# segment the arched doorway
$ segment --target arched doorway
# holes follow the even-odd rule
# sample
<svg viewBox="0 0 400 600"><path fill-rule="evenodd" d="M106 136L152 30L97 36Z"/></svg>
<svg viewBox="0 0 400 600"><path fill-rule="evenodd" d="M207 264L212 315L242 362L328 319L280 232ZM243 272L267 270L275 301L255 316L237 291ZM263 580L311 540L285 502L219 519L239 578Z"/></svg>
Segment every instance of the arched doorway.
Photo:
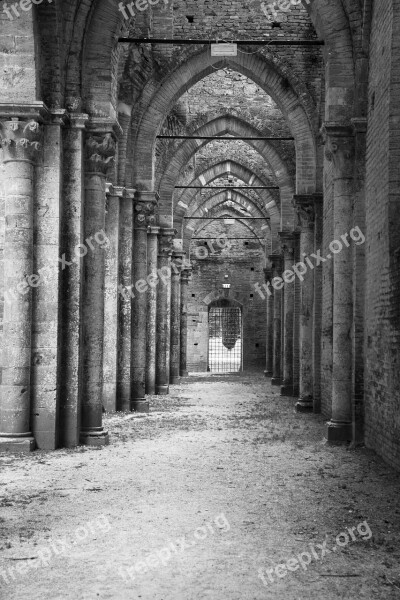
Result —
<svg viewBox="0 0 400 600"><path fill-rule="evenodd" d="M238 372L242 370L242 350L243 346L242 339L243 332L242 323L242 310L240 304L234 301L226 299L219 299L211 303L209 307L209 319L208 317L209 331L208 362L208 371L215 373L223 373Z"/></svg>

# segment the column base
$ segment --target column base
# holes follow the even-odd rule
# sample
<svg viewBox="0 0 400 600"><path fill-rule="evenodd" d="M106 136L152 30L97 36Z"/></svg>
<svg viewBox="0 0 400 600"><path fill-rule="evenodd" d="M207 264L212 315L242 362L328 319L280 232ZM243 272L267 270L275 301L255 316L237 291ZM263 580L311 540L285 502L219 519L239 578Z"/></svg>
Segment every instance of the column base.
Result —
<svg viewBox="0 0 400 600"><path fill-rule="evenodd" d="M104 431L101 427L101 430L95 430L97 429L89 430L84 430L80 432L80 444L84 445L93 446L104 446L109 444L109 435L107 431Z"/></svg>
<svg viewBox="0 0 400 600"><path fill-rule="evenodd" d="M148 401L144 399L134 399L132 400L131 401L131 411L134 412L145 413L149 413L149 401Z"/></svg>
<svg viewBox="0 0 400 600"><path fill-rule="evenodd" d="M268 377L272 377L273 374L272 371L264 370L264 376L270 378Z"/></svg>
<svg viewBox="0 0 400 600"><path fill-rule="evenodd" d="M156 395L168 395L169 393L169 385L156 385Z"/></svg>
<svg viewBox="0 0 400 600"><path fill-rule="evenodd" d="M11 453L28 453L34 451L36 447L35 439L32 437L3 437L0 433L0 453L10 452Z"/></svg>
<svg viewBox="0 0 400 600"><path fill-rule="evenodd" d="M282 384L282 378L274 377L271 380L271 385L276 386L281 386Z"/></svg>
<svg viewBox="0 0 400 600"><path fill-rule="evenodd" d="M175 376L171 376L170 380L170 384L175 385L173 384L178 384L180 380L180 376L179 375L177 376L173 375Z"/></svg>
<svg viewBox="0 0 400 600"><path fill-rule="evenodd" d="M352 441L352 423L348 422L331 421L327 422L326 437L328 443L337 444L344 443Z"/></svg>
<svg viewBox="0 0 400 600"><path fill-rule="evenodd" d="M148 395L155 395L156 392L155 385L151 385L151 386L146 387L145 394Z"/></svg>
<svg viewBox="0 0 400 600"><path fill-rule="evenodd" d="M295 408L296 412L307 413L312 413L313 411L313 403L309 401L303 400L300 399L295 405Z"/></svg>
<svg viewBox="0 0 400 600"><path fill-rule="evenodd" d="M282 396L293 396L293 385L291 384L287 384L283 383L282 387L281 385L280 394Z"/></svg>
<svg viewBox="0 0 400 600"><path fill-rule="evenodd" d="M180 371L180 376L183 377L187 377L189 374L190 373L186 370L182 370L184 371Z"/></svg>

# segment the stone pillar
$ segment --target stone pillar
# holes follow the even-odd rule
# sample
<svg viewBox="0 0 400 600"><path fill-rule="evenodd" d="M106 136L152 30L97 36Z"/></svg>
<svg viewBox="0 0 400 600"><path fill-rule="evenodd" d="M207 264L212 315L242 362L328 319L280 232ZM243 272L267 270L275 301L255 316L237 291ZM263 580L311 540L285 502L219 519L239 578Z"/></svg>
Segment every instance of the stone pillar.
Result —
<svg viewBox="0 0 400 600"><path fill-rule="evenodd" d="M353 426L353 441L357 443L364 440L364 353L365 321L364 312L365 302L366 262L365 258L366 244L358 244L353 244L353 323L352 340L353 346L352 350L353 362L353 412L352 416ZM352 124L355 135L355 166L353 227L358 227L364 235L366 230L365 185L366 144L367 122L366 118L353 118Z"/></svg>
<svg viewBox="0 0 400 600"><path fill-rule="evenodd" d="M187 349L188 327L188 290L189 280L191 273L191 268L184 268L181 273L181 314L180 337L180 376L184 377L188 376L187 363Z"/></svg>
<svg viewBox="0 0 400 600"><path fill-rule="evenodd" d="M131 384L131 326L132 274L133 236L133 201L135 190L131 189L126 189L120 203L119 245L118 294L119 309L118 314L118 351L117 374L117 410L125 412L130 412Z"/></svg>
<svg viewBox="0 0 400 600"><path fill-rule="evenodd" d="M37 280L33 285L31 379L31 418L33 435L38 448L44 450L53 450L59 446L60 434L60 379L59 375L62 342L60 334L61 320L60 301L60 284L61 276L59 265L62 225L62 187L64 167L63 144L63 130L66 120L66 110L55 109L51 111L51 120L44 126L43 159L37 163L34 211L34 273L38 275Z"/></svg>
<svg viewBox="0 0 400 600"><path fill-rule="evenodd" d="M269 285L268 288L271 293L267 294L266 301L266 369L264 373L266 377L273 377L273 357L274 337L273 333L274 329L274 288ZM266 267L264 270L266 284L270 283L272 279L272 270Z"/></svg>
<svg viewBox="0 0 400 600"><path fill-rule="evenodd" d="M293 280L289 280L284 286L283 309L283 366L282 364L283 380L281 390L281 395L288 396L293 395L293 327L294 305L294 285ZM292 273L292 269L294 264L294 239L293 234L286 232L279 232L284 260L284 264L283 268L284 272L289 271Z"/></svg>
<svg viewBox="0 0 400 600"><path fill-rule="evenodd" d="M158 197L154 192L136 191L134 201L134 231L133 254L133 279L134 285L132 303L132 339L131 372L132 383L131 396L131 411L149 413L149 404L145 397L146 360L147 344L147 293L149 286L147 279L148 272L147 257L147 232L148 226L155 223L154 211Z"/></svg>
<svg viewBox="0 0 400 600"><path fill-rule="evenodd" d="M181 316L181 269L177 267L179 263L181 265L185 254L184 252L174 251L172 255L172 260L176 267L172 269L171 280L171 331L170 354L170 383L175 384L179 382L180 376L180 338Z"/></svg>
<svg viewBox="0 0 400 600"><path fill-rule="evenodd" d="M170 345L171 293L171 258L173 247L173 241L176 231L175 229L167 228L161 228L159 238L158 262L159 278L157 302L157 329L156 352L156 393L159 395L165 395L169 393L170 358Z"/></svg>
<svg viewBox="0 0 400 600"><path fill-rule="evenodd" d="M299 342L300 328L300 313L301 309L300 298L300 282L298 277L295 277L293 284L294 290L294 305L293 328L293 396L296 397L299 395L300 361L300 346ZM296 230L293 232L294 240L294 263L300 262L300 232Z"/></svg>
<svg viewBox="0 0 400 600"><path fill-rule="evenodd" d="M31 432L31 362L32 316L33 240L33 217L35 162L42 148L41 141L41 111L32 107L31 112L21 106L21 113L15 105L13 116L4 116L4 108L0 110L5 118L0 123L0 131L3 154L5 201L4 278L5 297L4 302L2 371L0 415L0 451L28 452L34 449L35 442ZM28 118L22 115L26 111Z"/></svg>
<svg viewBox="0 0 400 600"><path fill-rule="evenodd" d="M118 272L119 242L120 199L123 195L123 188L108 184L106 191L106 206L105 229L107 241L105 245L105 270L104 327L103 385L103 405L106 411L113 412L117 410L117 371L118 337Z"/></svg>
<svg viewBox="0 0 400 600"><path fill-rule="evenodd" d="M352 128L340 124L326 122L323 127L323 131L327 147L326 154L327 159L333 162L334 198L334 238L330 244L329 249L333 258L333 358L332 381L332 415L327 427L327 439L331 442L344 442L352 440L352 342L353 300L352 279L353 273L352 246L344 243L341 236L349 233L353 226L353 187L354 165L354 141Z"/></svg>
<svg viewBox="0 0 400 600"><path fill-rule="evenodd" d="M149 288L147 294L147 347L146 370L146 394L153 395L156 393L156 332L157 310L157 277L158 255L158 236L161 228L154 226L150 226L148 230L147 244L148 276Z"/></svg>
<svg viewBox="0 0 400 600"><path fill-rule="evenodd" d="M321 348L322 326L322 265L314 267L314 291L313 314L313 353L312 357L313 371L313 413L321 413ZM322 215L323 201L323 194L314 194L314 211L315 215L314 232L314 251L322 250L323 238L323 219Z"/></svg>
<svg viewBox="0 0 400 600"><path fill-rule="evenodd" d="M80 380L82 357L81 337L82 315L82 259L75 256L75 249L81 249L83 222L83 205L84 175L83 140L84 130L89 117L85 114L74 113L70 115L70 124L64 130L64 151L63 164L64 168L61 239L61 256L65 256L71 261L74 257L74 264L67 268L63 269L61 264L61 292L60 296L61 308L61 330L60 359L62 374L60 381L60 436L59 441L61 446L72 447L79 445L80 426L81 389Z"/></svg>
<svg viewBox="0 0 400 600"><path fill-rule="evenodd" d="M282 330L281 316L282 312L282 286L279 288L275 286L273 295L274 301L273 339L273 375L271 381L272 385L282 385L282 367L281 354L282 342L281 338ZM272 264L272 271L273 279L280 278L282 271L282 259L280 255L273 254L268 256Z"/></svg>
<svg viewBox="0 0 400 600"><path fill-rule="evenodd" d="M304 274L300 275L300 357L299 400L296 404L296 410L300 412L312 412L313 408L313 364L312 360L313 338L314 283L314 269L315 261L311 260L310 256L314 251L314 199L312 195L294 195L294 202L299 221L300 233L300 263L304 264ZM312 267L307 262L308 257Z"/></svg>
<svg viewBox="0 0 400 600"><path fill-rule="evenodd" d="M104 320L105 249L103 245L97 242L105 228L106 175L108 166L114 157L116 148L115 138L111 132L93 128L87 135L85 142L85 191L84 214L84 242L82 246L83 260L83 291L82 314L83 323L82 332L83 351L82 380L81 443L89 445L103 445L108 443L108 433L102 428L102 408Z"/></svg>

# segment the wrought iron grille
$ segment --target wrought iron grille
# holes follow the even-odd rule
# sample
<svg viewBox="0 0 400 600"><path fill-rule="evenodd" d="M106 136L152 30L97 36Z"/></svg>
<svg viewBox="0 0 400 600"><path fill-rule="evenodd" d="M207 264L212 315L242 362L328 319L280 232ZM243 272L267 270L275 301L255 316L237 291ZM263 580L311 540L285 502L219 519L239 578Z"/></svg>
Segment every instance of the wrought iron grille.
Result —
<svg viewBox="0 0 400 600"><path fill-rule="evenodd" d="M213 304L209 310L209 371L216 373L236 372L241 370L242 362L242 317L240 307L234 306L227 300L220 300Z"/></svg>

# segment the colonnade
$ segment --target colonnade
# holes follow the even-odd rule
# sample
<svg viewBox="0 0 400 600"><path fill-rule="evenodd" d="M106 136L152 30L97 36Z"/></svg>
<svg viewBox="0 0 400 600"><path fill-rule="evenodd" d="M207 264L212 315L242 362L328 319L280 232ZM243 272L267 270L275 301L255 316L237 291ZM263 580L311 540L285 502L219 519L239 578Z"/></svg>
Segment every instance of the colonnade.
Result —
<svg viewBox="0 0 400 600"><path fill-rule="evenodd" d="M266 361L265 375L271 378L271 383L280 387L282 395L296 397L295 408L300 412L321 412L321 353L323 337L331 353L331 371L329 395L330 411L325 411L330 419L327 426L327 439L332 442L357 441L362 434L362 416L360 408L362 401L363 363L362 358L363 336L359 325L364 289L363 276L353 279L354 264L358 266L358 274L363 271L364 249L351 243L349 234L355 226L363 228L364 221L363 182L363 162L365 155L365 124L356 119L352 127L327 122L323 128L326 162L332 164L332 203L323 203L323 194L295 194L293 201L297 216L297 225L293 231L279 232L280 249L269 256L265 277L269 292L266 301L267 320ZM294 277L287 275L297 263L303 263ZM283 285L270 286L274 278L284 279ZM322 276L326 292L324 302L327 310L323 311Z"/></svg>
<svg viewBox="0 0 400 600"><path fill-rule="evenodd" d="M2 372L0 414L0 450L29 451L35 448L52 449L61 446L108 444L108 432L103 429L102 411L149 412L148 394L168 394L170 385L186 374L187 292L190 269L174 229L157 226L157 193L107 183L115 177L114 163L121 131L118 123L60 111L51 112L40 102L33 105L13 106L1 117L2 169L4 213L2 286L4 294Z"/></svg>

